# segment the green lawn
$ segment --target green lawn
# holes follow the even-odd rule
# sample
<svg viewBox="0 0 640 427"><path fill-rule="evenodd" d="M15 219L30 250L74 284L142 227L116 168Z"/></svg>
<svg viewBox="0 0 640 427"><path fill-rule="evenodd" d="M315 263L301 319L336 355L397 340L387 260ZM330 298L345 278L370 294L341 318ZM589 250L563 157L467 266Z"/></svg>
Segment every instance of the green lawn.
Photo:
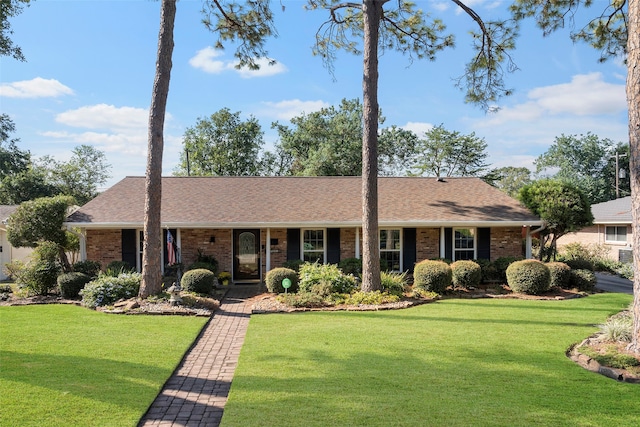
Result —
<svg viewBox="0 0 640 427"><path fill-rule="evenodd" d="M619 294L598 294L587 298L565 301L479 300L446 300L405 310L378 312L325 312L261 315L252 317L222 422L223 426L596 426L640 426L640 385L623 384L582 369L565 357L565 349L592 334L608 316L628 306L632 296Z"/></svg>
<svg viewBox="0 0 640 427"><path fill-rule="evenodd" d="M135 426L200 330L207 319L175 316L115 316L67 305L41 305L17 307L0 307L0 426Z"/></svg>

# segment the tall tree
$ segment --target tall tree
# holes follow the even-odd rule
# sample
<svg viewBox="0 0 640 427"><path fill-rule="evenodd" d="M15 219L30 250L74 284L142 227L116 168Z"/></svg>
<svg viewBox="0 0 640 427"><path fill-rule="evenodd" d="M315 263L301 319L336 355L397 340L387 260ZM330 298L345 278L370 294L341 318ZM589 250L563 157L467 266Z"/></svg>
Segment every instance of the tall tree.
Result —
<svg viewBox="0 0 640 427"><path fill-rule="evenodd" d="M523 204L544 221L545 227L540 233L541 237L540 246L540 260L544 257L549 261L556 256L557 250L556 241L567 233L576 231L593 223L593 217L591 210L591 206L585 194L577 187L565 181L545 179L537 181L522 188L519 193L519 198Z"/></svg>
<svg viewBox="0 0 640 427"><path fill-rule="evenodd" d="M0 180L11 175L17 174L26 170L30 164L31 158L29 151L20 150L17 146L18 138L12 138L11 134L15 132L15 124L8 115L4 113L0 115Z"/></svg>
<svg viewBox="0 0 640 427"><path fill-rule="evenodd" d="M608 4L585 25L572 32L572 39L586 42L601 52L600 60L604 61L610 58L625 58L627 66L626 90L628 107L629 123L630 174L632 205L634 261L634 271L640 271L640 200L640 0L609 0ZM518 20L533 18L546 36L558 29L564 27L565 19L574 19L576 10L582 6L586 8L593 4L593 0L517 0L513 5L514 18ZM634 274L633 331L632 341L630 347L636 354L640 354L640 274Z"/></svg>
<svg viewBox="0 0 640 427"><path fill-rule="evenodd" d="M257 119L253 116L244 122L240 118L240 112L232 113L228 108L224 108L206 118L199 118L195 126L187 128L183 139L184 151L181 155L181 162L174 172L178 175L211 176L253 176L260 175L262 171L262 165L260 157L260 150L264 143L262 130Z"/></svg>
<svg viewBox="0 0 640 427"><path fill-rule="evenodd" d="M482 177L484 181L497 188L514 198L518 196L520 189L532 182L531 175L531 171L525 167L517 167L509 166L491 170L488 174Z"/></svg>
<svg viewBox="0 0 640 427"><path fill-rule="evenodd" d="M615 152L622 155L619 159L620 167L627 170L629 161L625 146L621 143L616 144L611 140L606 138L602 139L590 132L585 135L563 135L556 137L554 142L547 151L538 157L535 162L537 174L543 174L552 170L551 176L570 182L579 187L587 196L592 204L607 201L616 198L616 187ZM629 194L628 180L624 180L623 193Z"/></svg>
<svg viewBox="0 0 640 427"><path fill-rule="evenodd" d="M172 55L174 44L173 37L176 9L176 0L162 0L156 67L149 117L147 165L145 183L145 197L143 242L142 278L139 294L141 299L159 293L162 287L160 262L162 246L161 235L162 160L164 141L163 137L164 125L172 64Z"/></svg>
<svg viewBox="0 0 640 427"><path fill-rule="evenodd" d="M9 18L15 17L22 12L25 6L29 6L30 0L2 0L0 3L0 56L10 56L19 61L25 61L25 58L19 46L15 45L11 38L13 31L9 22Z"/></svg>
<svg viewBox="0 0 640 427"><path fill-rule="evenodd" d="M413 167L416 171L416 175L423 175L428 174L435 177L470 176L477 176L487 168L485 160L488 156L486 151L487 145L483 138L476 137L474 133L464 135L456 131L447 131L442 124L425 132L423 138L418 139L417 146L418 154L414 161Z"/></svg>

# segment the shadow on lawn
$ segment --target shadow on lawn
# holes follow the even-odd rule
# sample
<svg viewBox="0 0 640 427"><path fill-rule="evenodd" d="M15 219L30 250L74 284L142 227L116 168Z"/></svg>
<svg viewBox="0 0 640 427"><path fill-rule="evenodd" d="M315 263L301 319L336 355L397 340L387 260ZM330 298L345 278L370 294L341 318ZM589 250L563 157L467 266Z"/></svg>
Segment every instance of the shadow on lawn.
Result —
<svg viewBox="0 0 640 427"><path fill-rule="evenodd" d="M21 353L1 350L0 355L2 362L0 377L11 382L21 382L32 386L45 388L76 396L142 411L155 396L162 384L171 373L171 369L163 369L152 366L127 362L96 358L42 354Z"/></svg>

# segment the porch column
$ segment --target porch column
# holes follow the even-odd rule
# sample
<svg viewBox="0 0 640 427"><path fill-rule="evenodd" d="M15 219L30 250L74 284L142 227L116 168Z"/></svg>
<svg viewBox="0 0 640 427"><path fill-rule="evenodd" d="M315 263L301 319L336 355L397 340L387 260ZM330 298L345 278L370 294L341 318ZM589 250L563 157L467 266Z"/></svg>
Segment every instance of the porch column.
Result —
<svg viewBox="0 0 640 427"><path fill-rule="evenodd" d="M532 258L532 241L531 230L531 226L526 226L525 251L525 259L529 259Z"/></svg>
<svg viewBox="0 0 640 427"><path fill-rule="evenodd" d="M441 227L440 232L440 245L439 250L440 254L440 258L444 259L446 255L445 252L445 227Z"/></svg>
<svg viewBox="0 0 640 427"><path fill-rule="evenodd" d="M266 268L265 274L269 272L271 268L271 245L270 228L266 228L266 240L265 244L266 252L266 263L265 270Z"/></svg>
<svg viewBox="0 0 640 427"><path fill-rule="evenodd" d="M361 258L360 253L360 228L358 227L356 227L355 242L355 258L359 259Z"/></svg>

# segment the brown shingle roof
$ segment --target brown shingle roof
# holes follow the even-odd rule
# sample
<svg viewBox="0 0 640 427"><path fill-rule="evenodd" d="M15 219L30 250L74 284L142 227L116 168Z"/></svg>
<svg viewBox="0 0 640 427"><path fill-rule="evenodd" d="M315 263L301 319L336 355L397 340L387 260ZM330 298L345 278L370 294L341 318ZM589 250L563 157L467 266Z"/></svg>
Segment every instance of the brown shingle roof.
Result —
<svg viewBox="0 0 640 427"><path fill-rule="evenodd" d="M216 227L311 225L319 226L358 225L361 221L361 177L164 177L162 184L162 226ZM379 221L381 225L441 225L461 223L506 223L503 225L538 225L541 221L515 200L477 178L450 178L441 183L434 178L410 177L381 177L378 182L379 206ZM142 225L144 213L144 177L127 177L82 207L69 217L69 222L85 224L89 227L103 227L117 225Z"/></svg>

